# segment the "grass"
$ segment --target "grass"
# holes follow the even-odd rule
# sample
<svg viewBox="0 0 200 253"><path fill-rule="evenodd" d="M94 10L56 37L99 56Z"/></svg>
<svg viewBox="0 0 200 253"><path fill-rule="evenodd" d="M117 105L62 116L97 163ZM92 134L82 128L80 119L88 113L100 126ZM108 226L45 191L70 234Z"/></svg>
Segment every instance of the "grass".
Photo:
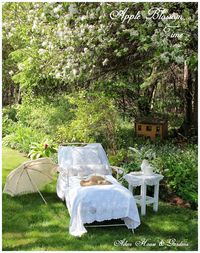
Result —
<svg viewBox="0 0 200 253"><path fill-rule="evenodd" d="M80 238L76 238L69 235L68 230L70 219L68 212L64 203L59 200L56 194L56 177L54 182L46 186L42 192L49 205L45 205L38 194L30 194L13 198L3 193L3 251L35 251L84 250L113 250L117 251L126 250L197 250L197 212L184 208L170 205L160 201L158 213L154 213L151 207L147 207L147 215L141 218L141 223L140 227L136 229L134 234L125 227L93 228L88 228L88 233ZM7 148L3 148L3 186L4 186L6 178L10 171L15 168L27 159L21 154L16 151ZM172 245L168 245L170 238L175 238L177 243L182 244L182 246ZM183 243L188 243L188 246L183 246ZM158 246L163 243L164 246Z"/></svg>

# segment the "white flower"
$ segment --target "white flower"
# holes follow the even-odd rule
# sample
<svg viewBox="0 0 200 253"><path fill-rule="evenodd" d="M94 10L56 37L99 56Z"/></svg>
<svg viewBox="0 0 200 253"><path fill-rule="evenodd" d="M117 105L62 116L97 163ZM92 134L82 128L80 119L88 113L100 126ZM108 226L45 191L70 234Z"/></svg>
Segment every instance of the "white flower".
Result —
<svg viewBox="0 0 200 253"><path fill-rule="evenodd" d="M21 70L23 70L24 66L23 63L19 63L18 65L18 69Z"/></svg>
<svg viewBox="0 0 200 253"><path fill-rule="evenodd" d="M133 36L137 36L138 35L138 31L136 30L131 29L130 31L130 35Z"/></svg>
<svg viewBox="0 0 200 253"><path fill-rule="evenodd" d="M13 70L9 71L9 75L11 76L15 73L12 71Z"/></svg>
<svg viewBox="0 0 200 253"><path fill-rule="evenodd" d="M62 10L62 6L60 5L57 6L57 7L53 9L54 13L57 13Z"/></svg>
<svg viewBox="0 0 200 253"><path fill-rule="evenodd" d="M175 59L178 64L180 64L184 62L184 57L182 56L177 56Z"/></svg>
<svg viewBox="0 0 200 253"><path fill-rule="evenodd" d="M169 61L169 58L166 53L162 53L160 56L161 59L166 63L170 62Z"/></svg>
<svg viewBox="0 0 200 253"><path fill-rule="evenodd" d="M37 27L37 22L38 21L34 20L32 28L32 31L36 29Z"/></svg>
<svg viewBox="0 0 200 253"><path fill-rule="evenodd" d="M82 16L80 19L82 20L80 21L83 21L87 19L87 17L86 16Z"/></svg>
<svg viewBox="0 0 200 253"><path fill-rule="evenodd" d="M33 58L31 57L29 57L28 60L29 63L32 63L33 62Z"/></svg>
<svg viewBox="0 0 200 253"><path fill-rule="evenodd" d="M76 8L76 5L75 4L71 4L68 9L70 14L72 15L77 13L78 12Z"/></svg>
<svg viewBox="0 0 200 253"><path fill-rule="evenodd" d="M88 48L84 48L84 53L87 53L88 52Z"/></svg>
<svg viewBox="0 0 200 253"><path fill-rule="evenodd" d="M45 13L42 13L41 16L41 18L44 18L45 17Z"/></svg>
<svg viewBox="0 0 200 253"><path fill-rule="evenodd" d="M58 31L58 35L59 37L63 37L63 31L59 30L61 31Z"/></svg>
<svg viewBox="0 0 200 253"><path fill-rule="evenodd" d="M12 33L10 32L8 32L7 36L9 39L12 35Z"/></svg>
<svg viewBox="0 0 200 253"><path fill-rule="evenodd" d="M103 62L102 61L103 66L107 65L108 61L107 57Z"/></svg>
<svg viewBox="0 0 200 253"><path fill-rule="evenodd" d="M45 40L42 44L43 48L44 47L48 44L47 43Z"/></svg>
<svg viewBox="0 0 200 253"><path fill-rule="evenodd" d="M48 46L48 47L51 51L54 47L51 41Z"/></svg>
<svg viewBox="0 0 200 253"><path fill-rule="evenodd" d="M59 79L61 76L60 72L56 73L56 77L55 75L56 79Z"/></svg>
<svg viewBox="0 0 200 253"><path fill-rule="evenodd" d="M74 77L77 73L77 70L75 69L72 70Z"/></svg>
<svg viewBox="0 0 200 253"><path fill-rule="evenodd" d="M44 49L39 49L38 52L40 55L45 53L47 51Z"/></svg>
<svg viewBox="0 0 200 253"><path fill-rule="evenodd" d="M94 13L91 13L90 16L90 18L95 18L95 17Z"/></svg>

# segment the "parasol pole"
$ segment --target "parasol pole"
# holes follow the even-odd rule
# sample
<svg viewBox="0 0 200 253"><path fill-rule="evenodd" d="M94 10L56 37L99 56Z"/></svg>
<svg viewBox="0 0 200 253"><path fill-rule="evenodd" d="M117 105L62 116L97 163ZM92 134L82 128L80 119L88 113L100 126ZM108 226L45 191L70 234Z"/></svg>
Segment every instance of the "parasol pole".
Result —
<svg viewBox="0 0 200 253"><path fill-rule="evenodd" d="M33 182L27 170L25 170L33 187L35 187L38 192L46 205L47 203L42 194L39 190L36 184L34 183Z"/></svg>

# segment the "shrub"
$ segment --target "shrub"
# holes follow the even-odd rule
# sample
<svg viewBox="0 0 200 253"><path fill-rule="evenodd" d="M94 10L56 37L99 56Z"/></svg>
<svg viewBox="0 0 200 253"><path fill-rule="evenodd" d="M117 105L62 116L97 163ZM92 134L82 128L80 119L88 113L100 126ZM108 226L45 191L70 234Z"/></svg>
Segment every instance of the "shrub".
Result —
<svg viewBox="0 0 200 253"><path fill-rule="evenodd" d="M123 149L116 151L116 153L114 154L110 153L112 154L108 154L109 161L111 165L116 166L120 166L126 162L127 156L127 151L124 149Z"/></svg>
<svg viewBox="0 0 200 253"><path fill-rule="evenodd" d="M2 137L6 137L5 136L12 133L17 120L16 116L17 112L15 107L13 106L9 107L7 107L3 108L2 123Z"/></svg>
<svg viewBox="0 0 200 253"><path fill-rule="evenodd" d="M198 169L197 160L197 147L196 145L192 146L182 149L172 149L166 153L165 151L161 156L162 160L160 164L166 178L165 177L166 182L170 189L185 200L189 202L193 207L197 207L198 198L197 194L198 184L198 176L197 167Z"/></svg>
<svg viewBox="0 0 200 253"><path fill-rule="evenodd" d="M60 143L67 142L101 142L105 148L116 150L116 131L118 115L113 102L111 99L106 97L104 93L100 92L96 93L79 92L79 93L72 96L68 97L71 105L71 110L69 111L75 115L68 125L63 125L59 127L57 132L56 141Z"/></svg>
<svg viewBox="0 0 200 253"><path fill-rule="evenodd" d="M147 142L145 146L144 145L139 147L140 151L142 147L143 147L143 151L148 150L153 150L157 156L150 162L154 168L155 172L160 173L164 175L164 179L163 181L168 192L168 194L174 193L190 203L194 207L196 207L198 198L197 195L198 182L197 161L197 145L188 145L182 148L180 148L172 144L166 143L163 144L159 143L153 143ZM131 155L129 151L129 162L124 167L127 173L140 170L141 160L136 153L132 154Z"/></svg>
<svg viewBox="0 0 200 253"><path fill-rule="evenodd" d="M125 148L129 147L134 145L134 125L133 123L126 120L124 122L121 118L119 121L118 119L117 131L116 135L117 147L118 149Z"/></svg>
<svg viewBox="0 0 200 253"><path fill-rule="evenodd" d="M49 134L53 137L57 129L61 125L67 125L72 116L69 110L69 103L65 96L51 98L33 98L29 96L23 98L23 104L18 105L17 112L17 118L20 123L21 124L27 127L32 127L30 128L36 129L40 132L45 134Z"/></svg>
<svg viewBox="0 0 200 253"><path fill-rule="evenodd" d="M14 124L16 124L7 116L9 115L3 115L2 120L2 137L6 137L4 136L11 134L13 132L14 128Z"/></svg>
<svg viewBox="0 0 200 253"><path fill-rule="evenodd" d="M43 157L51 157L55 152L56 154L57 150L55 146L52 141L46 140L44 142L36 143L32 143L31 148L30 146L30 151L28 155L31 159L37 159Z"/></svg>
<svg viewBox="0 0 200 253"><path fill-rule="evenodd" d="M36 142L40 142L45 138L44 134L38 133L39 132L29 127L25 127L20 125L16 125L14 128L12 133L8 135L3 138L3 145L8 146L12 148L17 149L22 152L28 153L30 149L31 143Z"/></svg>

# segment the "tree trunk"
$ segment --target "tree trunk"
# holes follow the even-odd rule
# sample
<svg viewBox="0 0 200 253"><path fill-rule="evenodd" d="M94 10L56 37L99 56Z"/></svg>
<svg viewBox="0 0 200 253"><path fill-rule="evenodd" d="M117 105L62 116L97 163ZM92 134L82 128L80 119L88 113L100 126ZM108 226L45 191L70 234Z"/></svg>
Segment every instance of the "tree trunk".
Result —
<svg viewBox="0 0 200 253"><path fill-rule="evenodd" d="M123 121L125 121L126 115L126 106L125 95L125 91L123 91L122 99L123 103Z"/></svg>
<svg viewBox="0 0 200 253"><path fill-rule="evenodd" d="M192 126L192 118L193 113L192 106L192 76L190 71L188 68L187 64L185 62L184 67L184 82L183 84L185 104L184 109L184 116L183 129L183 134L186 136L188 136L191 128Z"/></svg>
<svg viewBox="0 0 200 253"><path fill-rule="evenodd" d="M196 71L195 74L194 89L194 107L193 120L194 130L196 137L198 134L198 71Z"/></svg>

